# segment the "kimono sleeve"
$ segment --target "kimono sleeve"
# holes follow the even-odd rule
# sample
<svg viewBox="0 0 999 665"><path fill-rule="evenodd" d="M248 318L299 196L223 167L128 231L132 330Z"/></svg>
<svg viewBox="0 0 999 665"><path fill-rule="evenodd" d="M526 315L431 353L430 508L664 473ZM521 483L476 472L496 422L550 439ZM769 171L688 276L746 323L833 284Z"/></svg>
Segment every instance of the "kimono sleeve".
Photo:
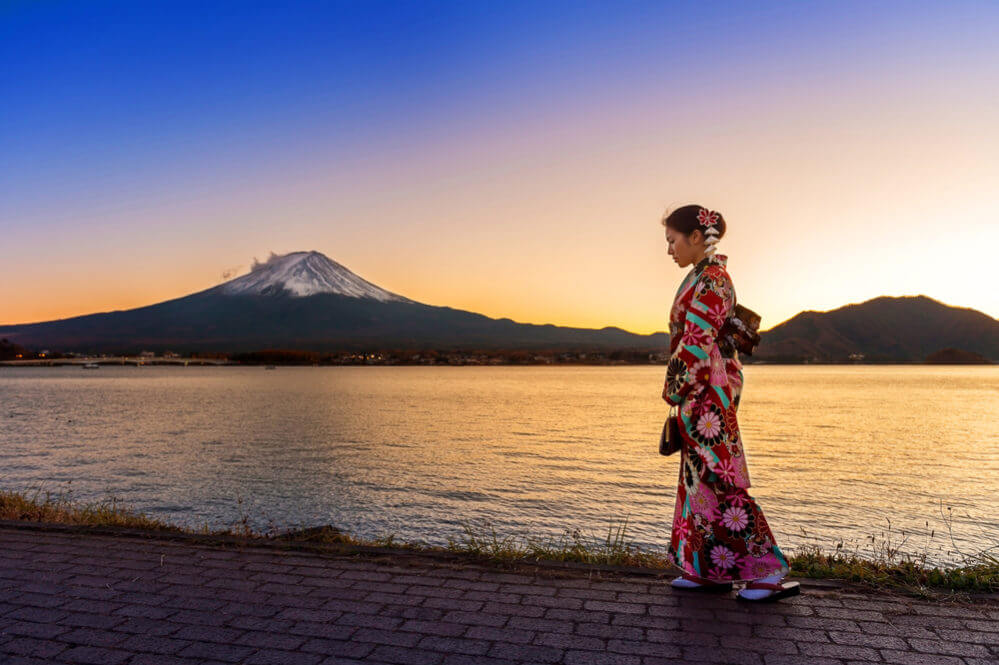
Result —
<svg viewBox="0 0 999 665"><path fill-rule="evenodd" d="M718 332L730 314L734 305L733 289L726 275L708 266L698 278L690 306L686 315L681 339L667 366L666 401L672 405L680 405L692 390L699 392L710 385L711 360L711 350L717 343Z"/></svg>

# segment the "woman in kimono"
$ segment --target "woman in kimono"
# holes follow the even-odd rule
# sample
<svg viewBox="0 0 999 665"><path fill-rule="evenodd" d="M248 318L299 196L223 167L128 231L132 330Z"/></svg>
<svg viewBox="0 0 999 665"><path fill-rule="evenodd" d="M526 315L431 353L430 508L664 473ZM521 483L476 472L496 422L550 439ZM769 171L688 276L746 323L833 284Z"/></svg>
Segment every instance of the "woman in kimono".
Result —
<svg viewBox="0 0 999 665"><path fill-rule="evenodd" d="M753 601L767 601L799 594L799 584L781 582L789 568L760 508L747 492L750 482L737 416L744 375L736 351L719 339L719 330L735 309L736 297L724 255L715 255L714 246L725 232L725 222L720 214L695 204L678 208L663 219L670 254L680 267L694 266L681 283L670 313L670 356L662 398L676 408L682 442L680 472L669 550L683 573L671 583L674 588L704 591L731 591L734 581L747 581L738 598Z"/></svg>

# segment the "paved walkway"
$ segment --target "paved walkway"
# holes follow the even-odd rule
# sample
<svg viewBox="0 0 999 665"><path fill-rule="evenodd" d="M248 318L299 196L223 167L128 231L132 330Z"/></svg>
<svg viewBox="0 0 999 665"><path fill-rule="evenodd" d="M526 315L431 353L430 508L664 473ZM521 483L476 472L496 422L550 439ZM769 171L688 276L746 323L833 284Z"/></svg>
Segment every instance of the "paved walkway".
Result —
<svg viewBox="0 0 999 665"><path fill-rule="evenodd" d="M389 560L262 548L229 548L185 542L0 526L0 663L188 664L201 663L387 663L407 665L541 663L651 665L710 663L826 665L867 662L962 665L999 664L999 602L982 600L974 606L923 602L895 596L867 596L808 586L800 597L776 605L744 607L733 598L681 595L652 577L541 571L515 574L428 558L393 557Z"/></svg>

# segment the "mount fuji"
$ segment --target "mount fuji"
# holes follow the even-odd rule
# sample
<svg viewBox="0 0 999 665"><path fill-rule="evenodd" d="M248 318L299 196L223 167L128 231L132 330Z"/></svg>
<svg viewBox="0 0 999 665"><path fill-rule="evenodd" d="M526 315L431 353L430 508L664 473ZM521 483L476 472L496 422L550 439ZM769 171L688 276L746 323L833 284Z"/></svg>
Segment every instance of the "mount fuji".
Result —
<svg viewBox="0 0 999 665"><path fill-rule="evenodd" d="M363 279L345 267L319 252L311 251L277 255L272 253L267 263L254 262L250 273L221 285L221 292L227 295L269 295L284 292L295 297L305 297L323 293L336 294L359 298L369 298L383 302L414 302L401 296L389 292Z"/></svg>
<svg viewBox="0 0 999 665"><path fill-rule="evenodd" d="M272 256L265 262L254 262L249 273L203 291L145 307L31 324L0 326L0 336L28 348L95 353L130 353L142 350L188 352L240 352L276 348L322 351L352 351L402 349L445 349L464 350L529 349L534 350L564 348L583 350L638 349L662 350L666 343L665 334L637 335L611 326L601 330L517 323L509 319L495 319L467 311L424 304L386 290L366 280L318 251L304 251Z"/></svg>

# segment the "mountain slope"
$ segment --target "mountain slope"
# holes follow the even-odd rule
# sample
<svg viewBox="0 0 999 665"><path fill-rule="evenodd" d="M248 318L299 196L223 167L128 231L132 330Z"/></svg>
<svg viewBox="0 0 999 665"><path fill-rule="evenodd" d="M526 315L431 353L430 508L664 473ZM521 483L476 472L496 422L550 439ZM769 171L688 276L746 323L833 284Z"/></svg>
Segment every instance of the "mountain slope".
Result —
<svg viewBox="0 0 999 665"><path fill-rule="evenodd" d="M471 312L422 304L381 289L317 252L298 252L272 258L254 267L250 274L205 291L146 307L35 324L0 327L0 335L24 346L83 352L107 352L151 350L242 352L267 348L292 348L322 351L403 348L493 349L508 348L648 349L657 350L667 345L665 334L637 335L613 327L599 330L516 323L508 319L494 319Z"/></svg>
<svg viewBox="0 0 999 665"><path fill-rule="evenodd" d="M636 335L614 327L598 330L518 323L451 308L425 305L378 287L318 252L295 252L255 263L249 274L204 291L146 307L33 324L0 327L0 336L29 348L79 352L194 351L242 352L274 347L321 351L347 351L401 349L555 349L600 350L631 349L666 350L666 334ZM898 298L884 297L826 312L805 311L764 333L755 359L775 361L847 361L852 354L864 354L867 360L920 361L941 349L952 348L999 360L999 322L975 310L955 308L923 296Z"/></svg>
<svg viewBox="0 0 999 665"><path fill-rule="evenodd" d="M975 310L948 306L925 296L910 297L883 297L825 312L805 311L764 333L756 359L794 361L806 359L829 361L846 361L851 354L861 353L868 360L899 361L918 361L941 349L951 347L979 354L992 359L999 359L999 321Z"/></svg>

